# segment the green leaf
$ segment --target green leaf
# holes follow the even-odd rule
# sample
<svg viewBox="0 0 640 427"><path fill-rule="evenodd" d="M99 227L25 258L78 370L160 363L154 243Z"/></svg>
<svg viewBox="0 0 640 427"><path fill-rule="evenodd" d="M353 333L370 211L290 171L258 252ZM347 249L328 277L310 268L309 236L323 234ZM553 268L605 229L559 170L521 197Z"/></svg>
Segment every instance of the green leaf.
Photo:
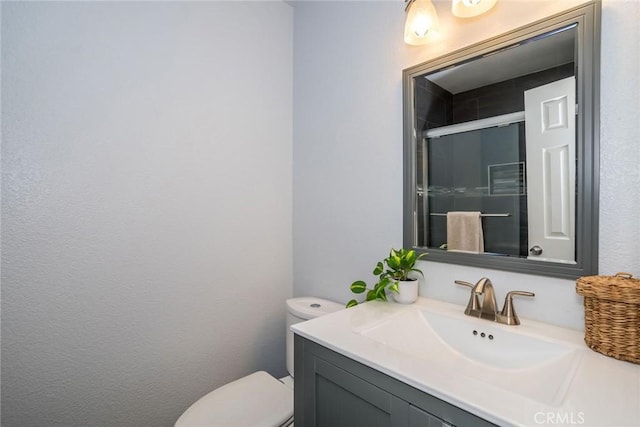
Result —
<svg viewBox="0 0 640 427"><path fill-rule="evenodd" d="M377 296L375 291L373 290L369 290L367 293L366 297L366 301L371 301L377 299Z"/></svg>
<svg viewBox="0 0 640 427"><path fill-rule="evenodd" d="M394 292L399 294L399 290L398 283L396 282L394 282L388 289Z"/></svg>
<svg viewBox="0 0 640 427"><path fill-rule="evenodd" d="M386 292L384 287L380 287L375 291L376 295L376 299L382 300L383 301L387 301Z"/></svg>
<svg viewBox="0 0 640 427"><path fill-rule="evenodd" d="M384 270L384 266L382 262L378 262L373 272L374 275L380 275Z"/></svg>
<svg viewBox="0 0 640 427"><path fill-rule="evenodd" d="M388 278L390 277L385 276L385 277L381 279L378 283L376 287L376 290L378 287L385 288L391 281L392 280Z"/></svg>
<svg viewBox="0 0 640 427"><path fill-rule="evenodd" d="M399 270L390 276L395 281L401 280L405 280L405 276L406 274L403 270Z"/></svg>
<svg viewBox="0 0 640 427"><path fill-rule="evenodd" d="M358 305L358 303L354 298L347 303L345 308L350 308L354 306Z"/></svg>
<svg viewBox="0 0 640 427"><path fill-rule="evenodd" d="M386 259L387 264L391 269L396 270L400 267L400 258L397 256L390 256L390 257Z"/></svg>
<svg viewBox="0 0 640 427"><path fill-rule="evenodd" d="M408 251L405 257L406 262L410 265L408 266L413 266L413 264L415 264L417 258L416 254L414 250L409 250L411 251Z"/></svg>
<svg viewBox="0 0 640 427"><path fill-rule="evenodd" d="M365 282L360 280L361 281L356 281L351 284L350 289L353 293L359 294L364 292L366 290L366 286L367 286Z"/></svg>

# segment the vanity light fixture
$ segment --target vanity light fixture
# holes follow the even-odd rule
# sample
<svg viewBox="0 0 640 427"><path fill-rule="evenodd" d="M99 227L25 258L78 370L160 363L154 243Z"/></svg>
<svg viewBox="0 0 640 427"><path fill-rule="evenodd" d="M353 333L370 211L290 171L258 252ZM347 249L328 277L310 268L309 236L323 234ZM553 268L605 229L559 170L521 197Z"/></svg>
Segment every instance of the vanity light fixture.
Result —
<svg viewBox="0 0 640 427"><path fill-rule="evenodd" d="M452 12L456 17L465 18L469 18L477 16L482 14L488 11L495 6L497 0L452 0Z"/></svg>
<svg viewBox="0 0 640 427"><path fill-rule="evenodd" d="M406 5L404 10L407 14L404 33L404 42L411 45L423 45L429 42L434 33L438 31L439 22L434 5L430 0L405 0Z"/></svg>

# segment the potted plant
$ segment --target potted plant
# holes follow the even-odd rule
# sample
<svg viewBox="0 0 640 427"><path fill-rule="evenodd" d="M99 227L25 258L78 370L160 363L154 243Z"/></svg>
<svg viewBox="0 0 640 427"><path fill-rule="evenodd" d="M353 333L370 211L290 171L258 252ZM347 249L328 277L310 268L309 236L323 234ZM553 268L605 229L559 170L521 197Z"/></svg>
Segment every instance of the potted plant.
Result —
<svg viewBox="0 0 640 427"><path fill-rule="evenodd" d="M398 250L392 248L388 257L377 263L373 271L373 275L378 276L378 282L374 285L372 289L368 288L366 282L361 280L356 281L351 284L350 289L353 293L358 294L366 293L366 301L377 300L388 301L387 290L394 292L394 298L396 302L407 304L415 302L418 295L418 280L414 277L408 276L412 272L416 272L425 277L421 270L415 268L415 262L428 254L425 253L417 255L414 250L409 250L402 248ZM357 305L358 303L354 298L346 304L347 308Z"/></svg>

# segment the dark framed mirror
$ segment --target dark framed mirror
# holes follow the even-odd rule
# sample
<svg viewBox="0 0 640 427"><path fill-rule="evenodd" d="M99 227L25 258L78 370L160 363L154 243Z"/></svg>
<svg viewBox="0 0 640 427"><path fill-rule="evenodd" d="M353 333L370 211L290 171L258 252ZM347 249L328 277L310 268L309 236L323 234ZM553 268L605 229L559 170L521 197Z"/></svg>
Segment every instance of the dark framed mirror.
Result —
<svg viewBox="0 0 640 427"><path fill-rule="evenodd" d="M598 258L599 94L600 2L591 2L499 36L404 70L403 75L404 103L404 245L429 254L428 260L526 273L568 278L596 274Z"/></svg>

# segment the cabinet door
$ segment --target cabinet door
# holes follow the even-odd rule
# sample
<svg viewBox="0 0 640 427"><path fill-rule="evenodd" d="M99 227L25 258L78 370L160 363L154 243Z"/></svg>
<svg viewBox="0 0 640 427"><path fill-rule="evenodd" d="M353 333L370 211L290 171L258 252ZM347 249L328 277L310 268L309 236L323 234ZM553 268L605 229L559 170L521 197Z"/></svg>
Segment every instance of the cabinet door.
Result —
<svg viewBox="0 0 640 427"><path fill-rule="evenodd" d="M315 359L315 415L316 427L364 427L407 426L407 414L408 404L389 393L339 368L320 359Z"/></svg>
<svg viewBox="0 0 640 427"><path fill-rule="evenodd" d="M400 381L318 344L296 335L294 341L295 346L294 409L295 425L307 427L375 427L381 426L404 427L412 426L433 427L447 427L455 425L462 427L495 427L495 425L444 401L414 388Z"/></svg>
<svg viewBox="0 0 640 427"><path fill-rule="evenodd" d="M454 427L453 425L446 422L437 417L414 406L410 405L409 408L409 427Z"/></svg>

